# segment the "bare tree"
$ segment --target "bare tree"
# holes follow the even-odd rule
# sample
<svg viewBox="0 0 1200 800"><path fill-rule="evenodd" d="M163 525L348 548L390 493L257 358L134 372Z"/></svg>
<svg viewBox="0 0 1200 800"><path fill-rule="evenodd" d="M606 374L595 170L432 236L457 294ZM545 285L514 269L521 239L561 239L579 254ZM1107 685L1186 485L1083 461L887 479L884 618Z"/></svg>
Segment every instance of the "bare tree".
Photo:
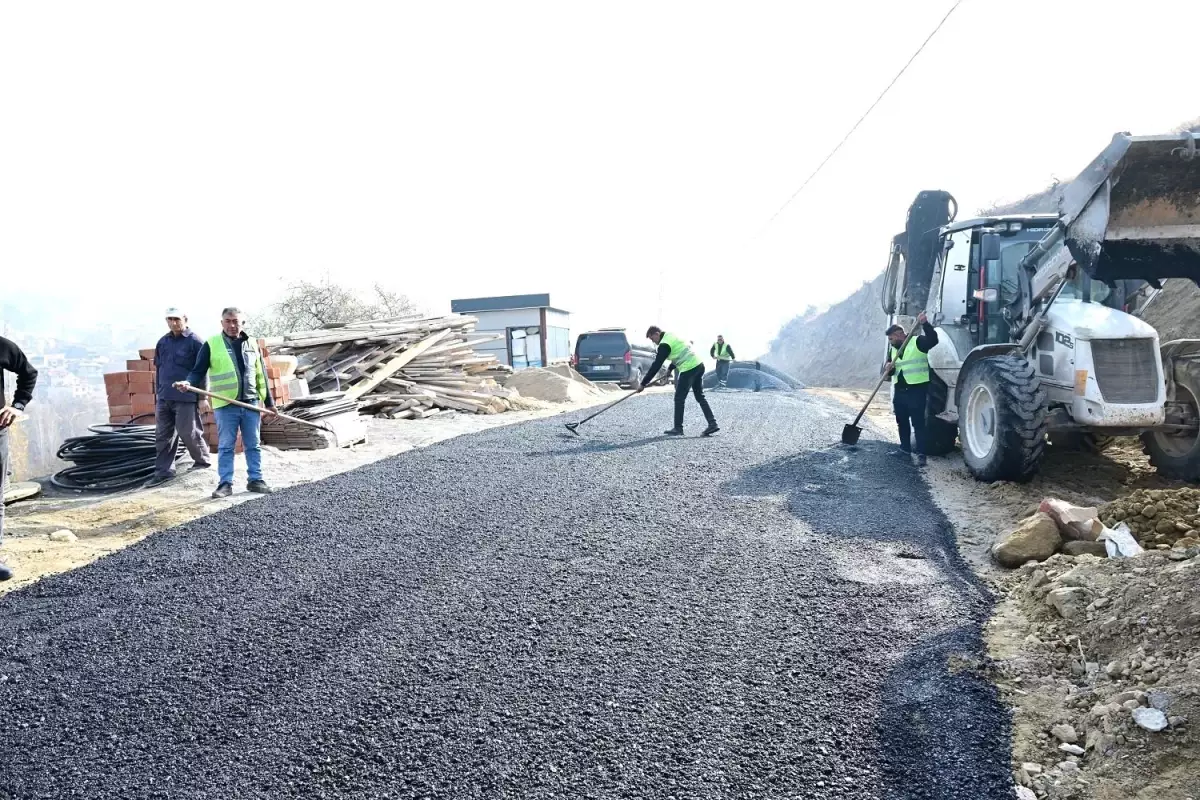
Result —
<svg viewBox="0 0 1200 800"><path fill-rule="evenodd" d="M417 306L406 296L375 283L369 291L361 293L345 286L334 283L327 274L318 282L300 281L289 286L284 298L263 314L253 316L246 326L257 335L274 336L292 332L321 328L335 324L367 319L402 316L417 313Z"/></svg>

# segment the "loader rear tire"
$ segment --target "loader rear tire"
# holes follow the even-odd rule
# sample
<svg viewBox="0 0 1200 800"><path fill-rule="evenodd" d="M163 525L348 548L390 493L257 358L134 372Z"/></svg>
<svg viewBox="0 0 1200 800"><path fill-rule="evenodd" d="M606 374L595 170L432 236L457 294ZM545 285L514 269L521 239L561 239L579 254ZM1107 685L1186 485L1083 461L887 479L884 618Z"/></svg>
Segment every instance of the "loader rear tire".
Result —
<svg viewBox="0 0 1200 800"><path fill-rule="evenodd" d="M972 366L962 385L959 406L959 433L966 467L977 480L988 482L1004 480L1019 482L1027 481L1037 472L1045 447L1047 423L1047 397L1030 363L1020 356L1004 355L983 358Z"/></svg>
<svg viewBox="0 0 1200 800"><path fill-rule="evenodd" d="M928 391L928 397L926 411L926 453L931 456L944 456L954 451L958 433L957 426L940 419L936 415L945 411L948 397L948 388L944 382L935 375L931 375Z"/></svg>
<svg viewBox="0 0 1200 800"><path fill-rule="evenodd" d="M1151 431L1141 435L1143 450L1158 473L1167 478L1192 482L1200 481L1200 432L1177 434L1160 431ZM1176 396L1177 401L1190 402L1195 410L1200 412L1200 365L1178 365L1175 372Z"/></svg>
<svg viewBox="0 0 1200 800"><path fill-rule="evenodd" d="M1049 442L1052 447L1060 451L1099 453L1108 448L1116 438L1090 432L1066 431L1060 431L1049 434Z"/></svg>

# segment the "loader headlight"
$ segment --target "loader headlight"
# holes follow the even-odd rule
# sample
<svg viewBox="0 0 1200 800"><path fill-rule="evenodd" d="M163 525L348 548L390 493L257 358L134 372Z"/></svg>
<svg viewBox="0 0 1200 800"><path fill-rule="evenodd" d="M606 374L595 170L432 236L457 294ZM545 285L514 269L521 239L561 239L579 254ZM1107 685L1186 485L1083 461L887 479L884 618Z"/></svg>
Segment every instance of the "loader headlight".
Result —
<svg viewBox="0 0 1200 800"><path fill-rule="evenodd" d="M1018 232L1022 230L1023 226L1021 222L1009 222L1008 225L1008 232Z"/></svg>

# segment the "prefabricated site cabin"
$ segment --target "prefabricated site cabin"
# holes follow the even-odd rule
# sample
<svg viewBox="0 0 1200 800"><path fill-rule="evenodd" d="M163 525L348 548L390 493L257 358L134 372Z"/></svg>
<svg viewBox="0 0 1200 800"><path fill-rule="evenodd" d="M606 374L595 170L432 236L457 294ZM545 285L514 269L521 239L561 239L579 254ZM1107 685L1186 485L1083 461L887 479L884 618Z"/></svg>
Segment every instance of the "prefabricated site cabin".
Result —
<svg viewBox="0 0 1200 800"><path fill-rule="evenodd" d="M451 300L451 312L477 317L478 321L477 331L503 334L499 340L478 345L475 349L482 354L489 354L515 369L530 367L542 367L569 359L571 350L569 328L569 312L552 307L549 294L522 295Z"/></svg>

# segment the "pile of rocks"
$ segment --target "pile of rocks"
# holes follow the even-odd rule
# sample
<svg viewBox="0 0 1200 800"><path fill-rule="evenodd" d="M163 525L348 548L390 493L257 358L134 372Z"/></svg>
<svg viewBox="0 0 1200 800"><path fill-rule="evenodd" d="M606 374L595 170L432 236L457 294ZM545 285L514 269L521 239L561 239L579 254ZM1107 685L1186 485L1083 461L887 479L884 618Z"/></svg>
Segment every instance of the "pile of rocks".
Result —
<svg viewBox="0 0 1200 800"><path fill-rule="evenodd" d="M1136 490L1126 497L1107 504L1099 509L1099 517L1106 526L1113 527L1124 522L1142 546L1148 549L1162 549L1200 547L1200 489L1186 487L1167 490Z"/></svg>
<svg viewBox="0 0 1200 800"><path fill-rule="evenodd" d="M1014 780L1034 797L1059 799L1126 796L1102 793L1162 781L1163 765L1174 759L1196 759L1197 742L1188 721L1200 713L1200 598L1194 589L1200 576L1200 559L1172 560L1167 552L1149 551L1135 558L1102 559L1091 556L1055 555L1044 563L1024 565L1001 585L1018 604L1028 627L1018 656L996 662L997 679L1015 707L1014 726L1033 726L1037 734L1014 746Z"/></svg>

